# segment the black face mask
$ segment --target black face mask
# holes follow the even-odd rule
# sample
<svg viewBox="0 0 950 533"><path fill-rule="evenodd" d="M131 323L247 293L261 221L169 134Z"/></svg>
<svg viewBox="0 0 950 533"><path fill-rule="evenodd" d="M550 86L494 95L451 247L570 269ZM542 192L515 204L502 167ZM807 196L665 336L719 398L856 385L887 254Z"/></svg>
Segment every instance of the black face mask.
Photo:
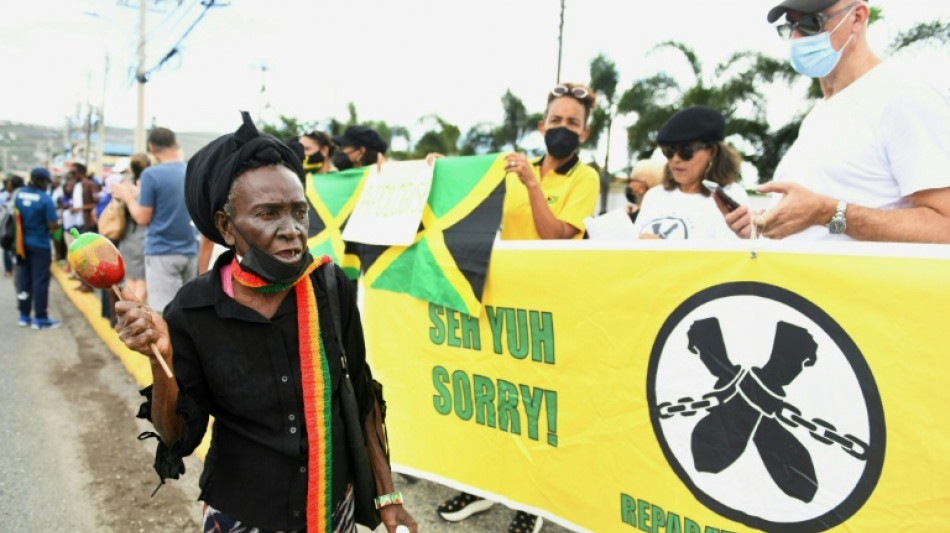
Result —
<svg viewBox="0 0 950 533"><path fill-rule="evenodd" d="M288 264L281 261L268 254L251 243L237 227L232 218L231 225L235 230L245 241L248 245L248 249L244 257L239 259L239 263L242 269L256 275L266 282L285 285L294 284L314 259L308 250L303 252L301 260L296 264Z"/></svg>
<svg viewBox="0 0 950 533"><path fill-rule="evenodd" d="M579 145L579 134L564 127L555 127L547 130L545 134L545 143L548 153L553 157L557 159L565 159L575 152Z"/></svg>
<svg viewBox="0 0 950 533"><path fill-rule="evenodd" d="M353 164L347 155L341 150L335 154L332 158L332 164L336 169L341 171L353 168Z"/></svg>
<svg viewBox="0 0 950 533"><path fill-rule="evenodd" d="M321 168L325 160L324 156L319 152L315 152L315 153L305 157L303 162L303 166L305 170L316 170Z"/></svg>
<svg viewBox="0 0 950 533"><path fill-rule="evenodd" d="M625 195L627 200L632 204L638 204L637 199L635 195L631 190L629 186L628 186L624 188Z"/></svg>

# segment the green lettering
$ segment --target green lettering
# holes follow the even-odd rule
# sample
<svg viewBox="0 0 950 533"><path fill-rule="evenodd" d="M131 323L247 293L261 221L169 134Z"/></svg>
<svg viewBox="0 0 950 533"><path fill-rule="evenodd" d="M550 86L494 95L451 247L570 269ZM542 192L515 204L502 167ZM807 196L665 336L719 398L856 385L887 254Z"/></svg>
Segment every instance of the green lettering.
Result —
<svg viewBox="0 0 950 533"><path fill-rule="evenodd" d="M684 517L684 533L701 533L701 529L699 525L695 522L687 517Z"/></svg>
<svg viewBox="0 0 950 533"><path fill-rule="evenodd" d="M498 396L498 421L499 429L515 434L520 434L520 418L517 411L518 399L518 390L516 385L507 381L499 379L497 382Z"/></svg>
<svg viewBox="0 0 950 533"><path fill-rule="evenodd" d="M681 533L681 529L680 520L679 516L675 513L670 512L667 516L667 528L666 533Z"/></svg>
<svg viewBox="0 0 950 533"><path fill-rule="evenodd" d="M471 389L469 379L463 370L456 370L452 375L453 386L455 401L455 413L463 420L467 420L471 419L473 412Z"/></svg>
<svg viewBox="0 0 950 533"><path fill-rule="evenodd" d="M481 350L480 339L479 323L478 319L467 314L462 313L461 327L463 346L468 349Z"/></svg>
<svg viewBox="0 0 950 533"><path fill-rule="evenodd" d="M504 316L503 312L491 306L486 306L486 313L490 327L492 332L494 353L499 354L503 354L501 338Z"/></svg>
<svg viewBox="0 0 950 533"><path fill-rule="evenodd" d="M656 505L653 505L652 510L652 533L657 533L661 527L665 527L667 524L667 518L665 513L663 509Z"/></svg>
<svg viewBox="0 0 950 533"><path fill-rule="evenodd" d="M457 311L451 310L447 310L446 314L447 324L447 345L454 347L461 347L461 340L458 335L459 325L459 321L457 315Z"/></svg>
<svg viewBox="0 0 950 533"><path fill-rule="evenodd" d="M537 362L543 362L547 364L555 364L553 316L550 312L545 312L531 311L530 314L532 347L532 359Z"/></svg>
<svg viewBox="0 0 950 533"><path fill-rule="evenodd" d="M507 345L510 354L517 359L524 359L527 357L529 348L528 331L528 323L526 310L520 309L505 309L507 332Z"/></svg>
<svg viewBox="0 0 950 533"><path fill-rule="evenodd" d="M528 437L534 440L538 440L538 421L544 390L539 388L532 388L526 385L520 385L520 389L522 402L526 414Z"/></svg>
<svg viewBox="0 0 950 533"><path fill-rule="evenodd" d="M650 503L643 500L638 500L638 525L639 529L645 532L650 533L651 529L648 521L650 517L649 508L650 510Z"/></svg>
<svg viewBox="0 0 950 533"><path fill-rule="evenodd" d="M444 307L429 303L429 316L433 326L429 329L431 343L438 345L445 342L445 335L444 324L440 318L444 311Z"/></svg>
<svg viewBox="0 0 950 533"><path fill-rule="evenodd" d="M721 532L717 529L710 526L706 526L705 529L704 533L719 533Z"/></svg>
<svg viewBox="0 0 950 533"><path fill-rule="evenodd" d="M474 402L475 406L476 423L494 428L495 426L495 388L491 379L480 375L473 375Z"/></svg>
<svg viewBox="0 0 950 533"><path fill-rule="evenodd" d="M558 403L556 391L544 391L546 409L547 413L548 430L548 434L547 438L548 444L554 447L558 447L557 422L557 407Z"/></svg>
<svg viewBox="0 0 950 533"><path fill-rule="evenodd" d="M433 398L434 408L439 414L448 415L452 408L452 404L450 392L445 385L449 382L449 375L447 370L440 366L433 367L433 384L438 393Z"/></svg>
<svg viewBox="0 0 950 533"><path fill-rule="evenodd" d="M636 500L628 495L621 492L621 519L623 523L633 526L636 526Z"/></svg>

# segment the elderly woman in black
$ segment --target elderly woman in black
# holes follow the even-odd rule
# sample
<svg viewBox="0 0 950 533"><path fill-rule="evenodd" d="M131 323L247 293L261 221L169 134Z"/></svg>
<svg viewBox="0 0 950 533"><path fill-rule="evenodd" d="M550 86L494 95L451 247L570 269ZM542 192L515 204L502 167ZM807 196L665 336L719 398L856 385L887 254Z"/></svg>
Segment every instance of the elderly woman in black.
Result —
<svg viewBox="0 0 950 533"><path fill-rule="evenodd" d="M384 445L381 409L372 385L353 288L339 267L312 257L307 248L308 208L302 182L304 174L299 158L277 139L259 134L245 112L243 125L232 135L223 136L199 151L188 163L185 202L196 226L209 239L230 248L209 271L182 287L162 316L141 305L127 289L117 307L119 337L131 348L151 357L154 385L147 392L147 412L160 437L155 467L162 478L176 478L184 471L182 458L193 452L206 432L209 415L215 417L211 443L200 480L206 531L307 531L311 533L355 533L353 472L340 404L344 370L333 318L340 320L342 341L365 435L370 465L374 476L381 518L389 533L418 530L415 520L402 508L400 495L394 491ZM152 354L151 343L174 370L175 378L166 377ZM330 307L325 269L331 269L339 305Z"/></svg>

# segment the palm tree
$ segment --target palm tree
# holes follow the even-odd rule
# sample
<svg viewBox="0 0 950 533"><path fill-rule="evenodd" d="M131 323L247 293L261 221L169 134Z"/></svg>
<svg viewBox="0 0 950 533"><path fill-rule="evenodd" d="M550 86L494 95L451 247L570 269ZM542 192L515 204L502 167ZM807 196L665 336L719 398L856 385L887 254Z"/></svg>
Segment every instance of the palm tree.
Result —
<svg viewBox="0 0 950 533"><path fill-rule="evenodd" d="M461 135L460 129L457 126L446 121L437 115L433 114L421 118L419 122L434 122L437 127L428 131L421 136L415 146L413 155L418 158L422 158L431 153L439 153L448 156L459 154L458 142Z"/></svg>
<svg viewBox="0 0 950 533"><path fill-rule="evenodd" d="M502 97L503 117L501 125L495 129L493 135L492 150L499 150L509 146L515 151L519 151L519 144L525 135L534 129L536 125L536 115L529 115L526 108L521 99L516 96L508 89Z"/></svg>
<svg viewBox="0 0 950 533"><path fill-rule="evenodd" d="M798 76L787 63L756 52L739 52L717 66L710 77L715 82L707 83L702 63L694 51L685 44L673 41L666 41L655 46L653 50L670 49L680 52L691 70L694 80L691 86L683 88L671 77L662 73L636 81L621 97L618 107L620 113L636 112L638 121L628 128L628 145L630 153L639 157L646 157L655 149L655 133L675 112L693 105L706 105L720 110L727 119L727 136L737 136L745 141L744 145L752 147L742 156L758 168L760 178L771 175L774 170L773 158L762 155L774 149L772 136L766 120L766 99L762 89L769 84L781 81L791 83Z"/></svg>
<svg viewBox="0 0 950 533"><path fill-rule="evenodd" d="M598 104L592 113L590 127L591 131L587 141L590 147L596 147L602 134L606 132L606 147L603 165L600 172L601 184L601 203L600 214L606 212L608 192L610 180L609 163L612 126L614 119L619 114L615 99L619 76L616 64L605 55L601 53L590 62L590 87L598 96Z"/></svg>

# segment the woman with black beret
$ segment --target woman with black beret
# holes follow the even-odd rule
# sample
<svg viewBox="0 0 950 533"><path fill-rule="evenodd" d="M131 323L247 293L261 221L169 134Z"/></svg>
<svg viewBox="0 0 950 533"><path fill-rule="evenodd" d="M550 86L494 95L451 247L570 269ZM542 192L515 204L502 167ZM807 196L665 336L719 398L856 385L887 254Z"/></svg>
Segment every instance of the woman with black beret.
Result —
<svg viewBox="0 0 950 533"><path fill-rule="evenodd" d="M388 533L395 533L397 527L416 533L417 524L401 505L401 495L394 491L383 442L382 411L370 377L354 290L341 269L324 258L314 260L307 247L308 207L303 185L304 173L298 154L273 137L260 134L245 112L243 124L235 134L225 135L200 150L187 164L185 202L194 223L206 238L229 248L210 270L183 286L161 316L141 304L127 288L117 308L119 337L127 346L150 357L154 385L144 392L148 400L142 411L153 422L159 437L155 467L163 481L185 472L182 458L192 453L205 435L210 415L215 419L200 485L205 531L355 533L353 475L340 405L345 370L351 378L377 490L385 494L376 501ZM151 343L174 370L175 378L167 377L152 354ZM335 334L334 317L341 323L340 334ZM335 293L339 305L329 302ZM332 279L337 292L328 290Z"/></svg>
<svg viewBox="0 0 950 533"><path fill-rule="evenodd" d="M657 141L667 161L661 187L654 187L644 195L635 228L642 238L681 239L737 238L726 223L720 208L703 181L708 180L723 188L730 197L740 204L748 204L748 197L743 188L736 184L739 172L740 157L733 148L724 143L725 123L723 115L712 107L694 106L675 113L660 129Z"/></svg>

